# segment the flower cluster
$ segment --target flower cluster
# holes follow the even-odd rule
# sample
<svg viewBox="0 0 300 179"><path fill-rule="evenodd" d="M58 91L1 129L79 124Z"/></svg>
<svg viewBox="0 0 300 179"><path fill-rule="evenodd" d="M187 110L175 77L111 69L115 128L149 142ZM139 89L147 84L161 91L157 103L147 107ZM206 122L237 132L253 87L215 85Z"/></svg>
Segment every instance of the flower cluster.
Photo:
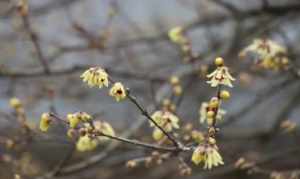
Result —
<svg viewBox="0 0 300 179"><path fill-rule="evenodd" d="M90 151L94 150L97 146L98 144L97 140L90 137L91 136L85 135L84 136L80 136L76 144L76 146L77 150L81 152Z"/></svg>
<svg viewBox="0 0 300 179"><path fill-rule="evenodd" d="M151 117L156 123L158 125L167 132L171 132L174 129L178 129L179 127L179 118L175 115L172 113L168 111L157 111L153 113ZM153 138L157 141L161 140L164 136L163 132L158 128L151 122L150 125L151 127L155 127L153 133Z"/></svg>
<svg viewBox="0 0 300 179"><path fill-rule="evenodd" d="M67 136L73 139L77 140L76 145L77 150L83 152L92 150L96 148L100 143L109 140L105 135L111 136L115 136L114 130L110 124L106 122L102 121L92 121L92 116L85 112L77 112L75 113L71 113L66 115L66 120L61 119L54 115L50 115L49 113L44 113L41 115L40 126L40 130L43 132L47 132L50 126L54 119L69 125L69 128L67 132Z"/></svg>
<svg viewBox="0 0 300 179"><path fill-rule="evenodd" d="M233 81L235 80L231 75L229 72L228 67L224 66L224 61L221 57L217 57L219 58L216 58L215 63L217 66L217 68L211 73L206 76L210 79L210 80L206 82L212 86L210 87L216 87L220 85L224 85L226 86L233 87L232 82Z"/></svg>
<svg viewBox="0 0 300 179"><path fill-rule="evenodd" d="M72 113L71 115L71 113L67 115L67 120L70 126L70 128L76 128L80 121L81 122L87 122L91 120L93 118L90 115L85 112L75 112L77 113Z"/></svg>
<svg viewBox="0 0 300 179"><path fill-rule="evenodd" d="M253 54L257 57L255 59L257 64L261 67L266 69L277 70L286 68L289 63L289 59L287 57L287 49L274 41L267 39L255 39L252 44L251 44L242 50L239 55L242 59L243 58L249 53Z"/></svg>
<svg viewBox="0 0 300 179"><path fill-rule="evenodd" d="M231 82L235 80L230 74L227 67L224 64L224 60L220 57L215 59L216 70L212 73L206 76L209 78L208 84L211 84L211 87L218 87L217 92L217 96L212 97L209 102L203 102L199 110L200 118L200 122L202 123L206 121L208 126L208 130L205 138L199 131L195 131L192 137L197 141L198 145L194 151L191 159L193 163L197 165L203 163L205 169L210 169L217 166L224 164L223 159L218 150L219 150L216 143L216 133L218 130L216 127L218 121L220 121L226 113L226 110L221 109L221 105L222 101L228 100L231 95L229 91L221 89L224 86L233 87Z"/></svg>
<svg viewBox="0 0 300 179"><path fill-rule="evenodd" d="M220 165L223 165L224 163L222 158L218 151L218 147L216 146L215 141L213 138L210 138L210 143L206 145L204 145L200 144L194 151L192 157L192 162L198 165L202 163L204 164L204 169L211 169L212 167L216 167Z"/></svg>
<svg viewBox="0 0 300 179"><path fill-rule="evenodd" d="M107 122L103 121L94 121L93 123L96 133L98 132L102 133L106 135L113 136L115 136L115 132L111 125ZM104 136L98 136L98 140L102 142L108 140L108 138Z"/></svg>
<svg viewBox="0 0 300 179"><path fill-rule="evenodd" d="M214 114L216 119L217 120L219 121L223 119L223 117L226 113L227 112L223 109L217 109L219 104L219 102L218 98L215 97L211 99L209 103L205 102L202 103L200 108L199 109L200 122L203 123L206 121L207 121L208 125L211 125L213 120Z"/></svg>
<svg viewBox="0 0 300 179"><path fill-rule="evenodd" d="M102 121L94 121L91 123L84 123L84 127L80 128L80 130L79 130L81 135L78 140L76 144L76 146L77 150L82 152L94 150L98 145L110 139L102 135L116 136L114 130L109 123Z"/></svg>
<svg viewBox="0 0 300 179"><path fill-rule="evenodd" d="M102 86L108 87L109 85L110 79L109 81L109 76L105 71L105 70L99 67L92 67L84 72L81 76L81 77L83 80L83 82L85 82L91 87L97 86L100 88L104 87ZM115 100L119 102L120 101L126 98L127 94L126 90L122 83L118 82L115 82L111 88L109 92L109 95L115 98Z"/></svg>
<svg viewBox="0 0 300 179"><path fill-rule="evenodd" d="M81 77L85 83L86 82L90 87L98 86L100 88L104 87L102 86L108 87L109 83L108 75L105 70L99 67L93 67L89 69L82 74Z"/></svg>

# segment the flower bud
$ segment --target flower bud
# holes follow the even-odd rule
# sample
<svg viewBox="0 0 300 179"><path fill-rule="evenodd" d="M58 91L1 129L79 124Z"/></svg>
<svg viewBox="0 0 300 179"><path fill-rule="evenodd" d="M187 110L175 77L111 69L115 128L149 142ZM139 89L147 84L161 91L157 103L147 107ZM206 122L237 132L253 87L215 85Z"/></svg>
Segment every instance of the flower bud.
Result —
<svg viewBox="0 0 300 179"><path fill-rule="evenodd" d="M225 90L222 90L220 93L220 98L223 100L228 100L230 97L231 96L229 91Z"/></svg>
<svg viewBox="0 0 300 179"><path fill-rule="evenodd" d="M218 56L215 60L215 65L218 66L223 66L224 65L224 61L223 58L219 57Z"/></svg>
<svg viewBox="0 0 300 179"><path fill-rule="evenodd" d="M181 86L179 85L177 85L173 87L174 94L177 96L180 96L182 94L183 90Z"/></svg>
<svg viewBox="0 0 300 179"><path fill-rule="evenodd" d="M180 81L178 77L179 76L172 76L170 79L170 84L173 85L178 85Z"/></svg>

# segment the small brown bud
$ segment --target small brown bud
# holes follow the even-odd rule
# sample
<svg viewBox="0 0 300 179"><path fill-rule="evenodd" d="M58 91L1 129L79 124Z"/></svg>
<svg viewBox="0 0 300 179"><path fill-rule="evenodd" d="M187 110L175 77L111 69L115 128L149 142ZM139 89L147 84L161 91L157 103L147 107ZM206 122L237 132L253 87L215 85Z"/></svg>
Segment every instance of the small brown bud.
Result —
<svg viewBox="0 0 300 179"><path fill-rule="evenodd" d="M27 16L28 14L28 4L27 0L19 0L17 4L17 8L21 16Z"/></svg>

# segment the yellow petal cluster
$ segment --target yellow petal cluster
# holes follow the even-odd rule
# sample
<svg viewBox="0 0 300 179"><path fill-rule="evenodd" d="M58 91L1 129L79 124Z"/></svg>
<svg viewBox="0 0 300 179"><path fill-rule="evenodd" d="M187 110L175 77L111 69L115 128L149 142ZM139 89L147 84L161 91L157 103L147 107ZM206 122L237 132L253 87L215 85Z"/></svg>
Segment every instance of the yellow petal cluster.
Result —
<svg viewBox="0 0 300 179"><path fill-rule="evenodd" d="M9 103L12 108L16 109L22 107L22 103L21 102L18 98L14 97L10 99Z"/></svg>
<svg viewBox="0 0 300 179"><path fill-rule="evenodd" d="M91 120L93 118L90 115L85 112L75 112L77 113L68 114L67 117L68 123L69 121L70 128L76 128L80 121L81 122L87 122Z"/></svg>
<svg viewBox="0 0 300 179"><path fill-rule="evenodd" d="M96 130L104 134L111 136L115 136L115 132L111 125L108 123L104 121L94 121L93 124L95 128L95 130ZM108 138L104 136L99 136L98 139L100 141L105 141L109 139L110 138Z"/></svg>
<svg viewBox="0 0 300 179"><path fill-rule="evenodd" d="M41 131L43 132L47 132L51 122L51 118L49 113L44 113L41 115L40 124L39 126Z"/></svg>
<svg viewBox="0 0 300 179"><path fill-rule="evenodd" d="M154 121L167 132L171 132L174 128L177 129L179 128L179 118L175 115L172 113L168 111L156 111L151 116ZM153 139L157 141L161 140L164 136L163 132L158 128L151 122L150 125L151 127L155 127L152 134Z"/></svg>
<svg viewBox="0 0 300 179"><path fill-rule="evenodd" d="M83 135L85 136L81 136L78 140L76 144L76 146L77 150L81 152L90 151L94 150L97 147L98 143L96 139L93 139L91 138L87 135Z"/></svg>
<svg viewBox="0 0 300 179"><path fill-rule="evenodd" d="M183 28L178 26L179 27L175 27L169 30L168 35L169 39L173 42L180 45L183 45L187 43L187 39L184 37L183 32Z"/></svg>
<svg viewBox="0 0 300 179"><path fill-rule="evenodd" d="M69 121L70 128L76 128L78 124L80 121L78 117L75 116L77 115L72 114L68 114L67 117L68 123Z"/></svg>
<svg viewBox="0 0 300 179"><path fill-rule="evenodd" d="M108 87L109 83L108 75L105 71L105 70L99 67L93 67L87 70L80 76L83 80L83 82L86 82L90 88L91 87L98 86L100 88L102 88L104 86Z"/></svg>
<svg viewBox="0 0 300 179"><path fill-rule="evenodd" d="M228 68L225 66L219 66L211 73L207 75L207 78L209 78L209 81L206 82L212 86L210 87L216 87L220 85L224 85L226 86L233 87L232 82L233 81L235 80L231 75L229 72Z"/></svg>
<svg viewBox="0 0 300 179"><path fill-rule="evenodd" d="M256 63L260 66L266 69L277 70L278 70L287 66L289 62L289 61L287 57L287 49L276 42L269 39L255 39L252 43L241 51L239 55L243 58L249 53L256 55Z"/></svg>
<svg viewBox="0 0 300 179"><path fill-rule="evenodd" d="M179 127L179 118L174 114L168 111L157 111L153 113L152 116L151 116L154 121L165 130L168 132L172 131L174 129L172 128L178 129ZM156 126L152 123L149 124L153 127L155 127Z"/></svg>
<svg viewBox="0 0 300 179"><path fill-rule="evenodd" d="M109 95L115 98L115 100L119 102L121 100L125 99L127 94L126 93L125 87L124 87L122 83L118 82L116 82L112 87L109 92Z"/></svg>
<svg viewBox="0 0 300 179"><path fill-rule="evenodd" d="M204 164L204 169L211 169L212 167L216 167L224 164L223 160L220 154L219 154L217 146L209 146L199 145L194 151L191 159L194 164L198 165L202 163Z"/></svg>
<svg viewBox="0 0 300 179"><path fill-rule="evenodd" d="M199 119L201 123L203 123L210 117L206 114L208 114L208 111L210 111L209 103L205 102L204 101L201 105L201 107L199 109L199 114L200 118ZM215 117L216 117L217 120L222 120L224 116L226 113L227 112L223 109L219 108L217 113Z"/></svg>
<svg viewBox="0 0 300 179"><path fill-rule="evenodd" d="M155 141L159 141L163 139L164 135L164 134L160 129L156 128L153 130L152 136Z"/></svg>

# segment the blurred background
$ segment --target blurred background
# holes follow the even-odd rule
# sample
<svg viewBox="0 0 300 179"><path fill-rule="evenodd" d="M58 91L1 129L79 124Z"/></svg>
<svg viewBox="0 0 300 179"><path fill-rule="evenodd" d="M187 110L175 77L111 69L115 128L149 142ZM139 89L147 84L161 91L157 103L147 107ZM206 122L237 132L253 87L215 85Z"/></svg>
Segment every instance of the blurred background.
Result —
<svg viewBox="0 0 300 179"><path fill-rule="evenodd" d="M46 135L36 129L31 142L25 145L15 142L18 147L14 150L8 150L5 145L6 139L20 141L21 136L14 112L9 105L9 99L16 97L22 101L28 121L33 128L38 125L42 112L54 111L62 117L71 112L84 111L110 123L119 135L151 141L151 127L130 102L116 103L105 90L98 90L85 86L79 77L83 70L91 66L103 66L113 78L126 84L135 94L143 105L151 112L158 109L164 99L170 98L172 90L167 80L174 75L179 77L184 91L177 104L176 112L183 123L192 123L195 129L206 129L199 121L199 108L202 102L209 100L216 92L206 82L204 70L211 71L215 57L222 56L236 79L230 100L222 105L227 111L224 121L219 125L221 130L217 138L226 165L208 171L191 164L189 157L184 158L193 170L192 175L184 178L267 178L276 171L284 174L284 178L298 177L300 164L298 127L292 133L283 131L280 124L287 120L292 124L299 124L300 87L299 76L286 71L276 72L254 68L252 58L238 59L239 52L257 38L268 38L287 48L289 58L295 68L300 64L299 58L300 52L300 0L146 0L28 0L29 11L28 18L23 20L16 7L17 1L0 0L0 140L0 177L4 179L14 178L14 174L19 173L22 178L76 178L87 179L92 178L111 179L119 177L128 178L182 178L178 173L178 161L174 159L167 160L163 164L147 167L142 165L130 170L125 165L128 160L149 155L151 151L133 146L113 142L99 147L95 151L86 153L75 153L71 160L64 164L56 176L45 175L54 170L70 151L71 141L66 138L64 126L54 125ZM192 52L197 58L186 63L179 48L168 39L168 30L178 26L184 27L186 37L190 40ZM234 167L237 160L242 157L258 165L261 172L246 170L239 170ZM50 73L45 68L45 61Z"/></svg>

